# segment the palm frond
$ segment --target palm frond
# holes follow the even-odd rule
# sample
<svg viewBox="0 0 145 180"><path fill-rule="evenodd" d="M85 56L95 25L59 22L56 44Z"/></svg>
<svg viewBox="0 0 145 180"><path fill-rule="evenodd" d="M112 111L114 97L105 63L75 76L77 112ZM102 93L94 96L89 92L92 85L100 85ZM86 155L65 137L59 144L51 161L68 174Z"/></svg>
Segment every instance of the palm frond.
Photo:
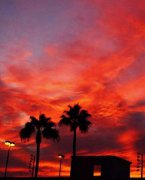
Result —
<svg viewBox="0 0 145 180"><path fill-rule="evenodd" d="M82 120L84 121L79 121L79 128L82 133L86 133L90 127L92 123L91 122L87 120Z"/></svg>
<svg viewBox="0 0 145 180"><path fill-rule="evenodd" d="M59 141L60 138L58 130L54 128L49 128L47 127L43 129L42 133L43 137L47 139L51 139L55 141Z"/></svg>
<svg viewBox="0 0 145 180"><path fill-rule="evenodd" d="M68 117L64 115L62 115L58 125L60 126L64 125L69 126L71 123L71 118Z"/></svg>
<svg viewBox="0 0 145 180"><path fill-rule="evenodd" d="M21 138L21 140L26 140L24 139L28 140L29 140L29 139L34 132L35 130L33 125L32 127L32 124L28 122L29 123L26 123L25 127L21 129L20 133L19 134Z"/></svg>
<svg viewBox="0 0 145 180"><path fill-rule="evenodd" d="M78 122L75 122L71 123L70 128L71 133L73 131L79 126Z"/></svg>
<svg viewBox="0 0 145 180"><path fill-rule="evenodd" d="M40 124L42 127L45 127L46 125L51 119L50 117L46 117L45 114L40 114L39 118Z"/></svg>
<svg viewBox="0 0 145 180"><path fill-rule="evenodd" d="M81 108L82 107L78 104L75 104L73 107L74 111L78 114Z"/></svg>
<svg viewBox="0 0 145 180"><path fill-rule="evenodd" d="M75 119L79 116L79 114L81 107L79 104L75 104L73 107L69 105L69 107L68 105L69 109L70 110L66 111L65 112L70 118Z"/></svg>
<svg viewBox="0 0 145 180"><path fill-rule="evenodd" d="M87 110L81 110L80 115L80 117L85 118L91 117L91 113L90 115Z"/></svg>
<svg viewBox="0 0 145 180"><path fill-rule="evenodd" d="M45 129L45 127L49 128L53 128L57 126L56 125L53 121L50 121L46 123L44 127Z"/></svg>
<svg viewBox="0 0 145 180"><path fill-rule="evenodd" d="M30 116L31 121L33 125L37 128L39 128L40 124L38 119L33 116Z"/></svg>
<svg viewBox="0 0 145 180"><path fill-rule="evenodd" d="M30 122L26 122L25 124L25 128L30 129L30 130L34 129L34 127L32 123Z"/></svg>
<svg viewBox="0 0 145 180"><path fill-rule="evenodd" d="M85 133L85 131L86 133L91 125L91 122L87 119L92 116L87 112L89 111L86 110L81 110L78 121L79 125L79 127L80 131Z"/></svg>
<svg viewBox="0 0 145 180"><path fill-rule="evenodd" d="M70 131L73 131L79 127L80 131L83 132L87 132L91 124L91 122L87 119L92 116L87 112L89 111L82 109L84 110L81 110L81 106L78 104L73 105L75 106L70 106L69 104L68 108L69 106L69 110L68 111L64 111L65 115L64 113L61 117L61 120L59 122L59 126L63 125L70 126Z"/></svg>

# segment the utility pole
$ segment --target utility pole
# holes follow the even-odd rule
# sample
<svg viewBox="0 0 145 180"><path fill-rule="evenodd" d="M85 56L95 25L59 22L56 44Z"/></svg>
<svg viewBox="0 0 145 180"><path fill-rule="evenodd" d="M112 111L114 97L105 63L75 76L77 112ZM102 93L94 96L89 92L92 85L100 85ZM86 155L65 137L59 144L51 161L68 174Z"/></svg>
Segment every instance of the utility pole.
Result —
<svg viewBox="0 0 145 180"><path fill-rule="evenodd" d="M142 153L137 153L137 171L140 171L141 178L143 178L143 174L144 162L144 154Z"/></svg>
<svg viewBox="0 0 145 180"><path fill-rule="evenodd" d="M35 155L31 154L30 156L29 167L29 172L31 172L31 176L33 177L34 176L34 172L35 162Z"/></svg>
<svg viewBox="0 0 145 180"><path fill-rule="evenodd" d="M143 168L144 164L143 161L143 156L145 155L141 154L141 178L143 178Z"/></svg>

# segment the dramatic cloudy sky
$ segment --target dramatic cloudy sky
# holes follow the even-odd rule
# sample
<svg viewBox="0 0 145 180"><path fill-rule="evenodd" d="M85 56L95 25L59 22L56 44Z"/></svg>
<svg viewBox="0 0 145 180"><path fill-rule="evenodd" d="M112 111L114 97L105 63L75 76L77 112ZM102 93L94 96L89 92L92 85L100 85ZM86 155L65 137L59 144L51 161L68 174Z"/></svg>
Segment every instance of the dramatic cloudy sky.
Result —
<svg viewBox="0 0 145 180"><path fill-rule="evenodd" d="M19 132L25 122L29 121L29 116L32 115L38 117L40 113L44 113L57 123L61 115L68 105L72 105L78 103L92 114L91 122L94 123L87 134L78 134L77 147L77 151L79 155L116 155L127 159L132 162L131 171L132 176L137 175L136 168L136 152L145 153L145 43L145 0L139 0L47 0L0 0L0 176L3 176L8 147L4 145L4 140L10 140L16 142L16 147L11 149L8 170L8 176L30 176L28 169L30 154L35 152L35 146L34 137L28 142L22 143L19 137ZM58 175L59 161L56 154L60 153L66 154L63 162L62 175L69 175L70 165L70 160L72 149L72 134L67 127L60 127L61 142L57 143L46 140L42 141L40 163L40 176L45 176Z"/></svg>

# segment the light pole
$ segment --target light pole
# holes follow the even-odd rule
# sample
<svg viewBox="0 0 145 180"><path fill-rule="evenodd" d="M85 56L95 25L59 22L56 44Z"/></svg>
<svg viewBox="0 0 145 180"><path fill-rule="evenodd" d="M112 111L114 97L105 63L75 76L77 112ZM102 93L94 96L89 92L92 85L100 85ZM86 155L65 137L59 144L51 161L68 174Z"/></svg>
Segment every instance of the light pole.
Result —
<svg viewBox="0 0 145 180"><path fill-rule="evenodd" d="M58 158L60 159L60 163L58 164L60 164L59 169L59 178L61 174L61 172L62 160L63 160L65 156L61 154L58 154Z"/></svg>
<svg viewBox="0 0 145 180"><path fill-rule="evenodd" d="M6 163L5 170L4 177L6 177L8 164L10 151L11 147L14 147L15 145L15 143L10 141L5 141L5 145L7 145L9 147L7 155Z"/></svg>

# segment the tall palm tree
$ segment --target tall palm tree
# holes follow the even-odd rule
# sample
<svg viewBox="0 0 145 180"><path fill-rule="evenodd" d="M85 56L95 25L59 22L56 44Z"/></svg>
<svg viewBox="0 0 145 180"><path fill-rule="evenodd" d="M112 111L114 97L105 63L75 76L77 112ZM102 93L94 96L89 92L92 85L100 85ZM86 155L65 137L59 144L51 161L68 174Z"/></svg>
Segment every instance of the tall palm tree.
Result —
<svg viewBox="0 0 145 180"><path fill-rule="evenodd" d="M25 125L25 127L21 129L20 134L21 140L29 140L29 139L32 135L34 133L36 134L35 138L36 142L36 162L35 173L35 177L39 176L38 175L39 163L40 150L40 146L42 138L43 137L47 139L58 140L59 140L59 135L58 131L55 126L55 123L53 121L52 122L50 117L46 117L45 114L40 114L39 119L35 118L34 116L30 116L30 122L26 122Z"/></svg>
<svg viewBox="0 0 145 180"><path fill-rule="evenodd" d="M88 119L91 115L89 114L87 110L81 109L81 106L79 104L75 104L73 107L69 105L69 109L68 111L64 111L64 113L61 117L61 120L59 122L60 127L62 125L70 126L70 131L73 132L73 157L77 156L76 155L76 137L78 127L79 129L82 133L86 133L88 130L91 124L91 123Z"/></svg>

